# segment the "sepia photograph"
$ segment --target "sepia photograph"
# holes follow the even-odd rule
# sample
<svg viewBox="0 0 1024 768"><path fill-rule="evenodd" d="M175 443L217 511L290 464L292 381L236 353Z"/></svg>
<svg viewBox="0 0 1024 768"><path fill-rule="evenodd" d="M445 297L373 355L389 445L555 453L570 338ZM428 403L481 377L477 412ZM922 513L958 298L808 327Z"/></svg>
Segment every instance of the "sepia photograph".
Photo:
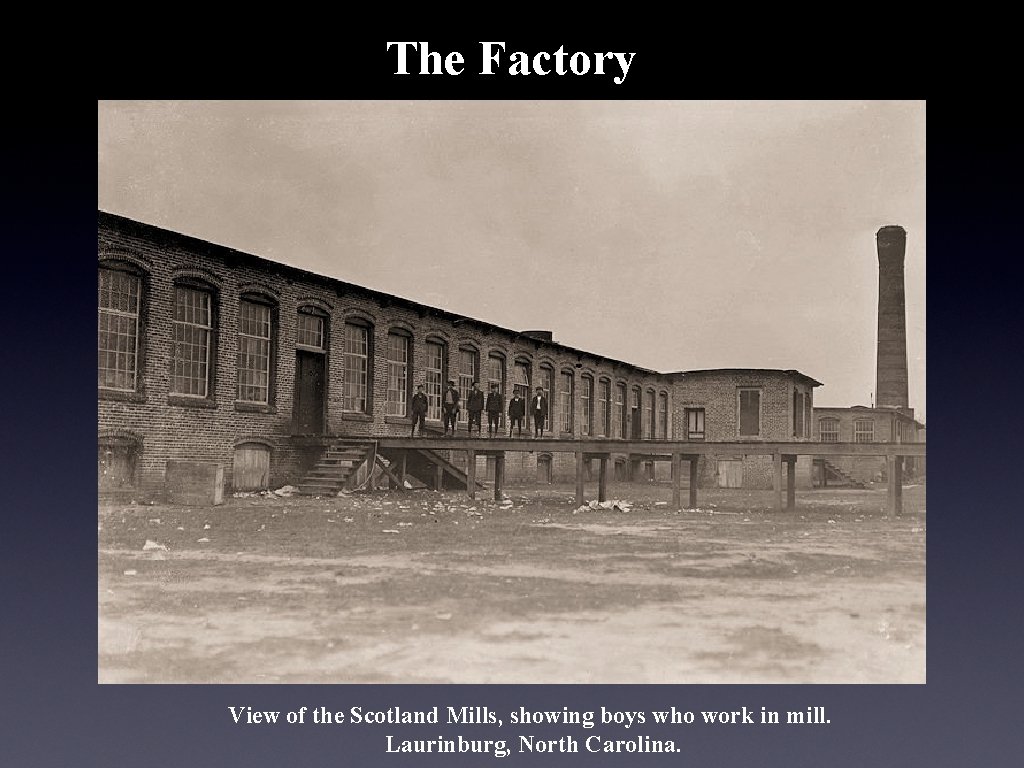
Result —
<svg viewBox="0 0 1024 768"><path fill-rule="evenodd" d="M753 684L926 683L926 106L924 101L98 101L98 570L98 683Z"/></svg>

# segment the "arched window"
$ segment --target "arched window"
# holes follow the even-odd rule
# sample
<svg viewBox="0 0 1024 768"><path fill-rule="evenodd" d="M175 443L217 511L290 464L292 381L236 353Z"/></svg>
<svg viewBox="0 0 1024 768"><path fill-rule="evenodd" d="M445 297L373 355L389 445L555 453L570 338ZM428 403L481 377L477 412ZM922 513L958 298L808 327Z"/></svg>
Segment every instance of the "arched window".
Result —
<svg viewBox="0 0 1024 768"><path fill-rule="evenodd" d="M493 352L489 355L488 362L488 390L493 385L497 385L499 393L504 394L505 390L505 358L501 353Z"/></svg>
<svg viewBox="0 0 1024 768"><path fill-rule="evenodd" d="M473 347L464 345L459 348L458 388L463 405L459 413L459 423L468 423L468 408L465 406L474 383L479 383L480 376L479 363L479 352Z"/></svg>
<svg viewBox="0 0 1024 768"><path fill-rule="evenodd" d="M593 435L593 377L588 374L584 374L581 378L580 398L581 412L581 434L585 436Z"/></svg>
<svg viewBox="0 0 1024 768"><path fill-rule="evenodd" d="M372 414L372 389L369 384L373 379L373 351L372 347L373 325L361 318L349 318L344 324L344 362L343 411L353 413Z"/></svg>
<svg viewBox="0 0 1024 768"><path fill-rule="evenodd" d="M625 438L628 434L628 430L626 406L626 384L620 382L615 385L615 391L614 410L612 422L613 432L612 436L616 438Z"/></svg>
<svg viewBox="0 0 1024 768"><path fill-rule="evenodd" d="M667 439L669 430L668 427L669 418L668 411L668 392L662 392L659 394L658 411L658 432L657 437L663 439Z"/></svg>
<svg viewBox="0 0 1024 768"><path fill-rule="evenodd" d="M442 416L442 396L447 384L447 346L444 341L435 337L427 339L426 346L425 379L425 391L428 401L427 419L440 421Z"/></svg>
<svg viewBox="0 0 1024 768"><path fill-rule="evenodd" d="M171 361L171 380L170 393L178 398L214 401L214 377L216 357L218 309L218 292L212 285L193 278L182 278L175 283L174 300L173 343Z"/></svg>
<svg viewBox="0 0 1024 768"><path fill-rule="evenodd" d="M560 417L560 425L562 433L572 433L574 429L574 414L573 410L574 398L574 373L569 369L563 369L559 376L558 394Z"/></svg>
<svg viewBox="0 0 1024 768"><path fill-rule="evenodd" d="M387 406L386 415L402 417L408 415L408 404L411 398L410 392L411 388L410 363L412 358L411 351L412 338L409 332L404 329L398 328L389 331L388 335L387 354L388 378L387 389Z"/></svg>
<svg viewBox="0 0 1024 768"><path fill-rule="evenodd" d="M242 294L240 302L237 328L238 346L236 362L237 385L236 398L237 402L261 405L271 405L274 401L275 360L276 356L277 305L273 300L263 294Z"/></svg>
<svg viewBox="0 0 1024 768"><path fill-rule="evenodd" d="M139 392L145 334L142 322L144 307L145 272L125 262L103 262L99 268L98 297L98 388L110 392L133 393Z"/></svg>
<svg viewBox="0 0 1024 768"><path fill-rule="evenodd" d="M551 410L554 406L555 388L555 372L553 366L547 363L540 364L540 378L539 383L545 390L545 396L549 402L549 424L551 421Z"/></svg>
<svg viewBox="0 0 1024 768"><path fill-rule="evenodd" d="M821 442L839 442L839 419L832 417L823 417L819 419L819 436Z"/></svg>
<svg viewBox="0 0 1024 768"><path fill-rule="evenodd" d="M598 391L596 429L597 436L611 436L611 431L610 419L611 413L611 382L606 378L599 380Z"/></svg>
<svg viewBox="0 0 1024 768"><path fill-rule="evenodd" d="M531 369L530 362L525 359L517 359L514 364L513 379L513 392L520 395L526 403L530 400L531 392Z"/></svg>

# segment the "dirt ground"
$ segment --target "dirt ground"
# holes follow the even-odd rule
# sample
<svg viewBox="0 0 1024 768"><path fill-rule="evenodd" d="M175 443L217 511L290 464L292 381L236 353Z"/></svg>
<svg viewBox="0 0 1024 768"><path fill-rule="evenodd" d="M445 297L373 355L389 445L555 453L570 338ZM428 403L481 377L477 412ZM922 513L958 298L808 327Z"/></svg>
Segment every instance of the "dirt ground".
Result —
<svg viewBox="0 0 1024 768"><path fill-rule="evenodd" d="M885 489L798 491L796 512L772 512L773 492L701 491L699 510L670 510L671 488L657 485L612 484L608 498L634 501L630 511L575 510L572 486L509 488L505 502L428 491L356 494L334 499L230 498L219 507L118 506L99 509L99 682L564 683L921 683L925 681L925 488L905 487L903 516L885 517Z"/></svg>

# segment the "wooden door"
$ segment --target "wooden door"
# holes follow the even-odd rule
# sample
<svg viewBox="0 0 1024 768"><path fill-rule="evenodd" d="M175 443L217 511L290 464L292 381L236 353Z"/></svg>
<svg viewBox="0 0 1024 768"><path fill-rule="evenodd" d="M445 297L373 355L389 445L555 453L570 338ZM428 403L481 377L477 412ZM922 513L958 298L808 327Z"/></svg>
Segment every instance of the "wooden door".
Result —
<svg viewBox="0 0 1024 768"><path fill-rule="evenodd" d="M295 434L322 434L324 430L325 364L325 355L298 349L296 358L295 409Z"/></svg>
<svg viewBox="0 0 1024 768"><path fill-rule="evenodd" d="M269 474L270 452L266 446L259 444L243 444L235 448L233 467L233 487L237 490L258 490L267 489L269 485Z"/></svg>
<svg viewBox="0 0 1024 768"><path fill-rule="evenodd" d="M741 488L743 484L743 460L718 460L717 464L718 474L718 485L722 488Z"/></svg>

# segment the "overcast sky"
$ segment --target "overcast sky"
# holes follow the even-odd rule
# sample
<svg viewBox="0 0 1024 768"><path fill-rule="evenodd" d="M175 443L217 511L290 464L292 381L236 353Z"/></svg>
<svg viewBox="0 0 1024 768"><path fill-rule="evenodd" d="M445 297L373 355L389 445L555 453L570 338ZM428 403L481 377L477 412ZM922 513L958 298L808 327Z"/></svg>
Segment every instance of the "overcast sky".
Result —
<svg viewBox="0 0 1024 768"><path fill-rule="evenodd" d="M815 393L815 405L868 405L874 387L877 290L876 230L895 223L907 229L906 279L910 404L925 418L925 107L923 102L432 102L99 102L99 205L100 209L511 328L552 330L559 342L662 371L722 367L796 368L824 383Z"/></svg>

